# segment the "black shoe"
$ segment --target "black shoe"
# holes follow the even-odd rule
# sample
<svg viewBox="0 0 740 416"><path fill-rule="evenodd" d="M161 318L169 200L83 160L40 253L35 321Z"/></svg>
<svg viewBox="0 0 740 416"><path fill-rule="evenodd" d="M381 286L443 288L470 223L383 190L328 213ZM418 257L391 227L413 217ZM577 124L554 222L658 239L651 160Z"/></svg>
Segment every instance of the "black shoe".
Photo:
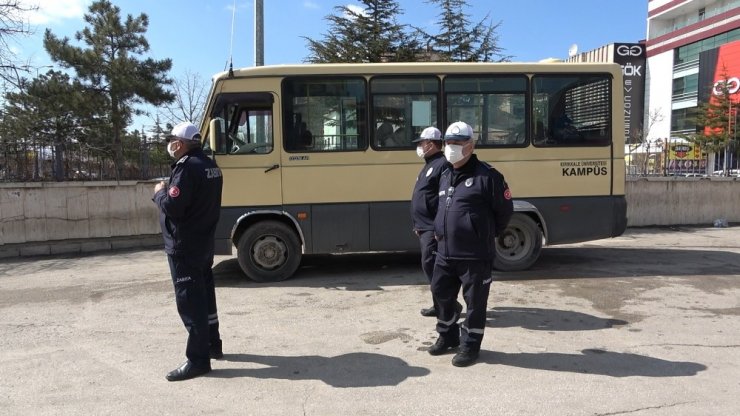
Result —
<svg viewBox="0 0 740 416"><path fill-rule="evenodd" d="M467 347L463 347L458 350L458 353L453 357L452 362L453 366L460 367L465 367L470 365L474 363L478 358L479 354L479 350L475 350Z"/></svg>
<svg viewBox="0 0 740 416"><path fill-rule="evenodd" d="M223 342L220 341L213 343L210 344L209 351L209 355L211 359L222 359L224 356L222 349L222 343Z"/></svg>
<svg viewBox="0 0 740 416"><path fill-rule="evenodd" d="M191 379L207 373L211 371L210 367L205 368L203 367L197 367L192 364L188 359L181 366L167 374L166 379L169 381L179 381Z"/></svg>
<svg viewBox="0 0 740 416"><path fill-rule="evenodd" d="M436 316L436 310L434 306L433 306L429 308L425 308L421 309L420 313L422 316L429 317Z"/></svg>
<svg viewBox="0 0 740 416"><path fill-rule="evenodd" d="M434 356L443 354L449 349L457 347L460 344L459 339L447 340L443 336L439 336L436 342L428 349L428 353Z"/></svg>
<svg viewBox="0 0 740 416"><path fill-rule="evenodd" d="M429 317L436 316L436 310L434 306L431 306L433 307L421 309L420 314L423 316ZM456 310L458 314L459 315L462 311L463 307L460 303L456 301Z"/></svg>

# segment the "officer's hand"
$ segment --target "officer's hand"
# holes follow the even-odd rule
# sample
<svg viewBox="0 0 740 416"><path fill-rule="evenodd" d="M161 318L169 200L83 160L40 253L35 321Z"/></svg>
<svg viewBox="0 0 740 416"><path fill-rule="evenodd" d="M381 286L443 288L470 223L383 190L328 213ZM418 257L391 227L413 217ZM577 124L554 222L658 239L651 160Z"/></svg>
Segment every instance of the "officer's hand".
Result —
<svg viewBox="0 0 740 416"><path fill-rule="evenodd" d="M161 190L166 188L166 184L164 181L160 181L159 183L155 185L154 190L154 192L155 194Z"/></svg>

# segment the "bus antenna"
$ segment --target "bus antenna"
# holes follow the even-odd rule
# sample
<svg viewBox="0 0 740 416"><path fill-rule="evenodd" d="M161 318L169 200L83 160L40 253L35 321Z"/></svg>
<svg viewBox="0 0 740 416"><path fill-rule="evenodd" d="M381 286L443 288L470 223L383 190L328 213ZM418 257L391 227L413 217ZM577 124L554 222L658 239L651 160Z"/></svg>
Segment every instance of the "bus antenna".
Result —
<svg viewBox="0 0 740 416"><path fill-rule="evenodd" d="M229 63L229 70L228 75L230 78L234 76L233 67L233 51L234 29L236 9L236 0L234 0L232 10L232 16L231 29L230 40Z"/></svg>

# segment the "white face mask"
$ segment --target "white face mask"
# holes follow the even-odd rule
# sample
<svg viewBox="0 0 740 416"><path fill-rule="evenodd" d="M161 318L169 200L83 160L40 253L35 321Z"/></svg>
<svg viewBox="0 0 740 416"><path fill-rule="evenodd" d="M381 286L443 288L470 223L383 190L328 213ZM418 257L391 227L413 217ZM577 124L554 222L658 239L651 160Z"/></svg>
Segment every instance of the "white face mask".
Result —
<svg viewBox="0 0 740 416"><path fill-rule="evenodd" d="M449 144L445 146L444 153L447 160L452 164L454 164L460 161L464 158L463 151L463 145Z"/></svg>
<svg viewBox="0 0 740 416"><path fill-rule="evenodd" d="M418 157L423 158L424 158L426 152L424 151L423 146L421 144L417 146L416 151Z"/></svg>
<svg viewBox="0 0 740 416"><path fill-rule="evenodd" d="M174 142L170 142L167 147L167 151L170 157L175 158L175 150L171 147Z"/></svg>

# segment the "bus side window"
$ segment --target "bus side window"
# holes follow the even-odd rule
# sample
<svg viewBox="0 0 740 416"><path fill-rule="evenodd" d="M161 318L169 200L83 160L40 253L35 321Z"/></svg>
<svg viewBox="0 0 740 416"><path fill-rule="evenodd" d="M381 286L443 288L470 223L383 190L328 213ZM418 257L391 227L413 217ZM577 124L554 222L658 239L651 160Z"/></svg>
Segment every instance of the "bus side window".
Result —
<svg viewBox="0 0 740 416"><path fill-rule="evenodd" d="M255 92L242 92L238 93L226 93L218 95L213 112L209 115L213 119L221 119L222 132L217 135L217 141L215 150L216 154L259 154L270 153L273 149L273 97L271 93Z"/></svg>
<svg viewBox="0 0 740 416"><path fill-rule="evenodd" d="M367 146L365 88L364 78L358 77L287 77L283 83L283 146L287 152L331 152L363 150Z"/></svg>
<svg viewBox="0 0 740 416"><path fill-rule="evenodd" d="M272 125L272 114L271 109L263 108L243 108L238 110L238 116L233 124L233 129L230 133L233 142L233 146L230 153L235 154L261 154L270 153L273 148Z"/></svg>
<svg viewBox="0 0 740 416"><path fill-rule="evenodd" d="M310 130L307 123L303 120L303 116L300 112L293 115L293 122L289 129L286 129L285 135L286 139L286 143L285 145L287 149L296 150L311 150L313 147L313 135Z"/></svg>
<svg viewBox="0 0 740 416"><path fill-rule="evenodd" d="M528 106L527 99L527 79L526 75L496 74L474 75L452 75L445 77L445 100L447 111L446 118L448 123L461 120L471 125L478 136L476 147L484 148L507 147L522 147L527 145L526 128Z"/></svg>
<svg viewBox="0 0 740 416"><path fill-rule="evenodd" d="M376 130L374 137L374 142L377 146L381 147L385 147L389 145L388 141L389 141L393 134L393 128L392 124L387 121L382 121Z"/></svg>
<svg viewBox="0 0 740 416"><path fill-rule="evenodd" d="M373 147L378 150L407 150L415 147L412 141L426 127L439 125L438 110L440 83L439 78L435 76L377 76L370 80L371 100L371 119L375 120L376 126L373 142Z"/></svg>
<svg viewBox="0 0 740 416"><path fill-rule="evenodd" d="M535 112L533 128L535 132L535 146L605 146L611 144L611 76L598 74L568 75L537 74L532 78L533 102ZM544 123L544 128L540 128L539 123Z"/></svg>

